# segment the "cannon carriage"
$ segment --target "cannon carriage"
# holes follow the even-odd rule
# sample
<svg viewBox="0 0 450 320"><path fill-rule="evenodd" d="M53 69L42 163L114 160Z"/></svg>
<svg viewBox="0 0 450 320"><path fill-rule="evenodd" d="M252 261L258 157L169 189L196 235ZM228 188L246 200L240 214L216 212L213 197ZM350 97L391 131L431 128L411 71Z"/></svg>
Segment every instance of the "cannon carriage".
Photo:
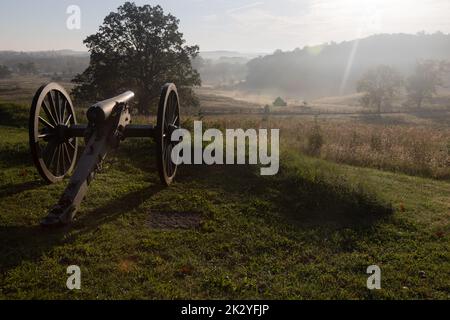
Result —
<svg viewBox="0 0 450 320"><path fill-rule="evenodd" d="M45 227L69 224L73 220L78 209L88 190L89 185L101 167L103 161L110 150L118 147L121 141L128 138L151 138L155 140L157 166L161 183L166 186L170 185L176 176L177 166L172 160L171 154L175 143L171 141L172 132L180 127L180 111L179 98L176 86L170 83L163 86L158 107L157 121L156 125L137 125L131 124L130 101L134 98L134 93L129 91L107 100L96 103L87 110L86 115L89 124L78 124L73 103L64 88L54 82L40 87L34 97L31 107L29 125L29 144L34 163L39 173L44 180L51 184L60 182L71 175L69 183L57 204L49 210L48 216L41 223ZM80 137L85 139L85 147L81 156L78 155Z"/></svg>

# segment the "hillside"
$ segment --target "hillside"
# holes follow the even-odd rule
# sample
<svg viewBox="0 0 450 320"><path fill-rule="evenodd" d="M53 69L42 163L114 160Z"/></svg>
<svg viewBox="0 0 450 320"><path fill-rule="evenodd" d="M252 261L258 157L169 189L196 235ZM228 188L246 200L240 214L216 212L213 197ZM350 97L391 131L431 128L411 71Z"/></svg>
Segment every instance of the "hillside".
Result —
<svg viewBox="0 0 450 320"><path fill-rule="evenodd" d="M384 34L347 42L325 44L321 46L307 47L289 52L278 51L273 54L251 60L248 64L248 73L245 84L240 85L242 89L255 91L276 92L308 98L314 98L355 92L355 83L368 68L381 64L390 65L405 75L411 73L415 63L418 59L432 59L443 60L450 59L450 35L441 33L412 35L404 34ZM344 81L348 65L348 79Z"/></svg>
<svg viewBox="0 0 450 320"><path fill-rule="evenodd" d="M6 51L0 51L0 65L4 65L15 71L18 64L30 63L34 63L39 74L67 74L71 75L82 72L89 64L89 54L86 52L82 52L67 50L60 50L56 51L46 51L28 52Z"/></svg>

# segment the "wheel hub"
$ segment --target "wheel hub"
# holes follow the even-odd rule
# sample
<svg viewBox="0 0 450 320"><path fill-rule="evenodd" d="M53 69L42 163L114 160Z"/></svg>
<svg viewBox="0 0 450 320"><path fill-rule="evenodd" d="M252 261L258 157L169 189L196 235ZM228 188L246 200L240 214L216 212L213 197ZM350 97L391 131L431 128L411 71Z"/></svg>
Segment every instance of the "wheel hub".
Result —
<svg viewBox="0 0 450 320"><path fill-rule="evenodd" d="M68 127L64 125L57 125L54 130L53 135L54 133L54 137L58 143L63 143L67 141L67 137L66 135L67 129Z"/></svg>

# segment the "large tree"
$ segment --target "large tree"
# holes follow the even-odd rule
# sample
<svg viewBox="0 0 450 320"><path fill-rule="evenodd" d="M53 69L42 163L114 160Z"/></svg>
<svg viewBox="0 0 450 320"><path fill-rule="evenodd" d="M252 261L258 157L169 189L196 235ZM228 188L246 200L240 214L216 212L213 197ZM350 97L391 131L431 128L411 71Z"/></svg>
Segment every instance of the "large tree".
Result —
<svg viewBox="0 0 450 320"><path fill-rule="evenodd" d="M446 71L449 70L449 63L444 61L424 60L417 62L415 70L413 74L408 79L406 86L408 96L408 100L418 108L421 108L424 101L433 97L436 93L438 87L443 85L443 76Z"/></svg>
<svg viewBox="0 0 450 320"><path fill-rule="evenodd" d="M392 68L385 65L381 65L379 66L368 70L358 82L357 85L357 91L364 94L361 100L363 106L376 109L378 113L381 113L382 107L390 105L393 99L400 89L402 85L402 77Z"/></svg>
<svg viewBox="0 0 450 320"><path fill-rule="evenodd" d="M86 38L84 42L87 46L91 54L89 67L81 74L77 75L73 81L77 85L74 90L74 95L77 100L93 102L111 97L126 90L131 90L135 91L138 110L143 113L148 113L151 107L159 97L162 85L167 82L174 82L178 87L180 95L184 104L196 104L197 100L191 87L201 84L200 75L192 66L191 61L198 55L199 47L186 45L182 34L179 30L179 20L170 14L165 14L161 7L148 5L138 6L132 2L127 2L115 12L110 13L105 19L98 32Z"/></svg>

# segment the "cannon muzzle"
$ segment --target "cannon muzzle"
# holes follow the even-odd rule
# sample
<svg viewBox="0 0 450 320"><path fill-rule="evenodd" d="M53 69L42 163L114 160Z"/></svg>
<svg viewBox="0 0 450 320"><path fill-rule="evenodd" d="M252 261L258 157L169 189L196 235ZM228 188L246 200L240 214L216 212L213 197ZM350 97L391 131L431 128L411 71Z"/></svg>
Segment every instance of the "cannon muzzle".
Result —
<svg viewBox="0 0 450 320"><path fill-rule="evenodd" d="M131 90L113 98L98 102L96 104L89 108L86 115L89 121L93 123L99 123L103 122L108 119L117 104L128 103L135 95Z"/></svg>

